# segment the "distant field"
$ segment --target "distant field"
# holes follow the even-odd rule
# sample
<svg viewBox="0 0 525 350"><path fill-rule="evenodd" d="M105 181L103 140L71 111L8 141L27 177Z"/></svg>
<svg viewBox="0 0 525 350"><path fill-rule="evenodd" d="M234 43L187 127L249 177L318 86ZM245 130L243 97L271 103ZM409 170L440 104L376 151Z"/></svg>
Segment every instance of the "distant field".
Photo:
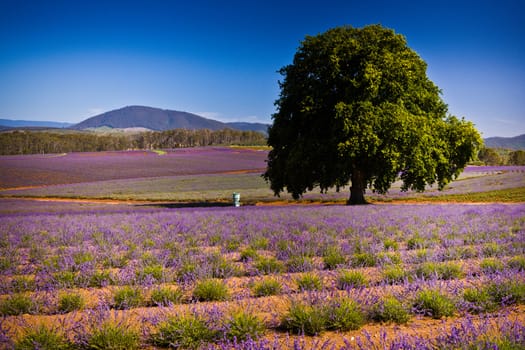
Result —
<svg viewBox="0 0 525 350"><path fill-rule="evenodd" d="M261 176L266 166L267 150L243 148L198 148L167 151L144 151L81 153L49 155L13 156L0 157L0 197L50 197L84 199L100 199L146 201L228 203L231 199L232 192L241 192L241 202L246 204L279 200L291 201L291 196L285 193L279 198L275 197L267 184ZM387 195L378 195L367 191L368 198L375 201L411 200L490 201L523 201L523 193L525 186L525 167L467 167L458 180L450 184L442 191L429 187L425 193L400 192L400 183L395 183ZM348 188L343 188L339 193L332 191L322 195L318 190L305 194L303 201L344 202L348 196ZM471 194L489 191L498 191L483 196Z"/></svg>

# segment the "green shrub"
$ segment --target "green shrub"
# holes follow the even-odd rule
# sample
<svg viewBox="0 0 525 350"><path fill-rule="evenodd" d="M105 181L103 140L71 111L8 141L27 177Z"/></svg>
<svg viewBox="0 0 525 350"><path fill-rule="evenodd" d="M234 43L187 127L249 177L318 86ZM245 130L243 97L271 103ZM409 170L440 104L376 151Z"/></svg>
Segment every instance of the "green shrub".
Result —
<svg viewBox="0 0 525 350"><path fill-rule="evenodd" d="M453 316L456 309L455 304L450 298L436 290L425 290L418 293L415 300L413 305L418 312L423 314L428 315L436 319L439 319L446 316Z"/></svg>
<svg viewBox="0 0 525 350"><path fill-rule="evenodd" d="M109 270L96 270L89 278L89 287L96 287L98 288L113 284L115 283L115 282Z"/></svg>
<svg viewBox="0 0 525 350"><path fill-rule="evenodd" d="M487 286L487 292L490 296L493 301L499 304L509 305L516 304L521 304L525 303L525 282L514 280L509 280L504 282L492 283Z"/></svg>
<svg viewBox="0 0 525 350"><path fill-rule="evenodd" d="M299 290L304 291L309 291L320 290L323 288L323 284L321 279L318 275L311 273L306 273L296 279L297 287L298 285Z"/></svg>
<svg viewBox="0 0 525 350"><path fill-rule="evenodd" d="M137 271L136 274L139 280L143 280L149 276L150 276L157 281L161 281L163 280L164 272L164 268L162 265L158 264L151 264L153 265L148 265Z"/></svg>
<svg viewBox="0 0 525 350"><path fill-rule="evenodd" d="M434 262L426 262L417 267L415 272L418 277L429 279L431 278L435 278L447 280L455 278L460 278L464 276L461 266L455 263L451 262L436 263Z"/></svg>
<svg viewBox="0 0 525 350"><path fill-rule="evenodd" d="M426 243L425 239L417 235L414 236L407 240L407 249L411 250L418 249L423 249L428 247L427 243Z"/></svg>
<svg viewBox="0 0 525 350"><path fill-rule="evenodd" d="M227 240L224 247L227 250L225 251L232 252L237 251L237 250L240 246L240 242L238 238L232 238L228 240Z"/></svg>
<svg viewBox="0 0 525 350"><path fill-rule="evenodd" d="M388 238L383 241L384 249L387 250L391 250L396 251L399 249L399 245L398 242L392 239L391 239Z"/></svg>
<svg viewBox="0 0 525 350"><path fill-rule="evenodd" d="M255 261L254 266L259 272L263 274L280 273L284 271L284 267L283 263L272 257L260 257Z"/></svg>
<svg viewBox="0 0 525 350"><path fill-rule="evenodd" d="M242 270L230 261L224 258L221 254L217 253L212 255L208 257L208 261L211 271L211 278L225 278L235 276L242 276Z"/></svg>
<svg viewBox="0 0 525 350"><path fill-rule="evenodd" d="M161 347L172 347L178 349L197 349L206 343L211 342L217 337L217 332L211 329L203 318L195 315L180 315L174 316L159 324L157 332L152 333L152 343Z"/></svg>
<svg viewBox="0 0 525 350"><path fill-rule="evenodd" d="M72 288L77 287L77 273L70 271L65 270L65 271L56 272L53 276L56 284L61 288Z"/></svg>
<svg viewBox="0 0 525 350"><path fill-rule="evenodd" d="M398 265L402 263L401 255L397 252L390 251L388 252L379 253L377 257L378 261L383 265Z"/></svg>
<svg viewBox="0 0 525 350"><path fill-rule="evenodd" d="M470 304L467 307L468 311L472 313L488 312L492 312L497 310L498 306L496 302L492 298L488 292L487 288L469 288L464 291L463 296L464 300Z"/></svg>
<svg viewBox="0 0 525 350"><path fill-rule="evenodd" d="M159 287L161 288L154 289L151 293L151 304L159 306L167 306L171 304L177 304L182 302L184 297L183 293L180 289L176 289L167 287Z"/></svg>
<svg viewBox="0 0 525 350"><path fill-rule="evenodd" d="M15 350L31 350L35 349L46 350L65 350L74 349L73 345L65 336L55 329L51 329L44 326L37 327L39 328L28 330L19 340L15 342L14 347Z"/></svg>
<svg viewBox="0 0 525 350"><path fill-rule="evenodd" d="M373 253L369 253L363 252L365 253L357 253L352 256L351 262L353 267L373 267L377 265L377 258Z"/></svg>
<svg viewBox="0 0 525 350"><path fill-rule="evenodd" d="M323 255L323 259L324 267L327 269L332 270L342 265L346 265L346 258L343 254L338 248L334 247L328 247L330 248L326 249Z"/></svg>
<svg viewBox="0 0 525 350"><path fill-rule="evenodd" d="M296 272L305 272L313 270L314 268L312 260L310 257L302 256L298 255L300 256L293 256L287 260L286 264L286 268L287 272L295 273Z"/></svg>
<svg viewBox="0 0 525 350"><path fill-rule="evenodd" d="M264 324L260 318L253 314L243 311L239 310L239 311L234 312L229 316L225 322L225 328L226 330L225 335L227 339L231 340L244 341L250 339L254 340L260 337L264 333L265 329Z"/></svg>
<svg viewBox="0 0 525 350"><path fill-rule="evenodd" d="M141 348L141 343L139 333L127 327L109 322L105 322L94 330L87 342L87 349L98 350L132 350Z"/></svg>
<svg viewBox="0 0 525 350"><path fill-rule="evenodd" d="M241 251L239 260L242 262L246 262L254 260L258 258L259 256L256 249L252 248L253 247L249 247Z"/></svg>
<svg viewBox="0 0 525 350"><path fill-rule="evenodd" d="M28 295L16 293L11 295L6 299L0 302L0 314L7 316L27 314L31 313L35 311L35 305L33 301Z"/></svg>
<svg viewBox="0 0 525 350"><path fill-rule="evenodd" d="M91 252L87 252L81 251L74 254L73 253L73 258L75 265L80 265L94 261L94 257L92 253Z"/></svg>
<svg viewBox="0 0 525 350"><path fill-rule="evenodd" d="M255 297L261 297L266 296L277 295L281 293L282 288L281 283L277 280L272 278L268 278L254 283L251 289Z"/></svg>
<svg viewBox="0 0 525 350"><path fill-rule="evenodd" d="M293 302L288 312L282 317L281 326L285 329L297 334L312 335L317 335L326 329L328 324L327 314L323 308L316 305L310 305L305 303Z"/></svg>
<svg viewBox="0 0 525 350"><path fill-rule="evenodd" d="M222 301L227 300L229 296L229 292L227 287L222 280L215 279L208 279L197 282L193 291L193 296L196 300L201 301Z"/></svg>
<svg viewBox="0 0 525 350"><path fill-rule="evenodd" d="M347 298L338 298L330 301L324 312L326 313L327 324L327 328L333 330L342 331L357 330L366 322L366 318L359 306L354 300Z"/></svg>
<svg viewBox="0 0 525 350"><path fill-rule="evenodd" d="M384 298L372 306L371 312L371 316L375 321L382 322L392 322L396 323L401 324L407 323L410 319L410 315L407 309L397 298L390 296Z"/></svg>
<svg viewBox="0 0 525 350"><path fill-rule="evenodd" d="M509 268L514 269L521 271L525 271L525 257L523 256L513 256L507 263L509 267Z"/></svg>
<svg viewBox="0 0 525 350"><path fill-rule="evenodd" d="M401 266L391 266L384 268L382 273L383 279L386 283L391 284L401 283L408 279L409 275L408 271L403 267Z"/></svg>
<svg viewBox="0 0 525 350"><path fill-rule="evenodd" d="M58 311L61 313L66 313L71 312L77 310L81 310L84 306L85 302L83 297L77 293L64 293L59 295L58 302Z"/></svg>
<svg viewBox="0 0 525 350"><path fill-rule="evenodd" d="M113 292L113 304L116 309L125 309L143 306L144 304L144 298L141 288L129 286L125 286L117 289Z"/></svg>
<svg viewBox="0 0 525 350"><path fill-rule="evenodd" d="M34 277L31 277L23 275L21 276L16 276L12 279L11 284L11 290L16 293L26 292L29 291L33 291L36 289L36 285Z"/></svg>
<svg viewBox="0 0 525 350"><path fill-rule="evenodd" d="M485 273L495 273L503 270L505 268L504 267L503 263L495 258L485 258L480 262L480 266L481 270Z"/></svg>
<svg viewBox="0 0 525 350"><path fill-rule="evenodd" d="M258 250L258 249L263 250L267 249L269 245L269 239L265 237L258 237L254 239L250 245L252 248Z"/></svg>
<svg viewBox="0 0 525 350"><path fill-rule="evenodd" d="M342 271L339 275L336 282L338 289L343 290L350 288L356 288L366 286L368 285L368 281L366 277L362 272L358 271Z"/></svg>
<svg viewBox="0 0 525 350"><path fill-rule="evenodd" d="M491 242L489 243L485 243L482 248L482 252L485 257L491 257L498 256L502 251L501 247L496 243L495 242Z"/></svg>

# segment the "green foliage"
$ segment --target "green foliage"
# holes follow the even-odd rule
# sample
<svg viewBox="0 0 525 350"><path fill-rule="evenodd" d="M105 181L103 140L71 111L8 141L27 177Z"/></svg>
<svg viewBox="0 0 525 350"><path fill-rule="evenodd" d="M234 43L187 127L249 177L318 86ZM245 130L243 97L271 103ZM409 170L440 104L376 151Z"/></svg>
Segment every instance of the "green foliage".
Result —
<svg viewBox="0 0 525 350"><path fill-rule="evenodd" d="M193 296L196 300L201 301L223 301L228 299L229 295L229 291L227 287L224 282L218 279L207 279L198 282L195 286L193 292Z"/></svg>
<svg viewBox="0 0 525 350"><path fill-rule="evenodd" d="M338 289L343 290L350 288L357 288L369 285L368 284L368 280L362 272L350 270L351 271L342 271L337 278L336 284Z"/></svg>
<svg viewBox="0 0 525 350"><path fill-rule="evenodd" d="M387 296L379 301L373 305L371 312L371 316L375 321L382 322L392 322L396 323L401 324L407 323L410 319L410 314L406 307L396 298L392 296Z"/></svg>
<svg viewBox="0 0 525 350"><path fill-rule="evenodd" d="M346 264L346 258L341 251L341 250L336 247L330 246L330 247L326 249L323 255L323 262L326 269L332 270L338 267L339 266Z"/></svg>
<svg viewBox="0 0 525 350"><path fill-rule="evenodd" d="M243 131L228 129L212 131L201 129L196 130L182 129L175 129L165 131L140 133L136 134L110 133L101 134L69 131L68 133L47 131L25 131L4 132L0 133L0 154L6 155L13 154L31 154L54 153L83 152L109 151L133 149L164 149L184 147L223 145L264 145L266 141L264 134L253 131ZM155 150L158 155L162 151Z"/></svg>
<svg viewBox="0 0 525 350"><path fill-rule="evenodd" d="M268 145L272 147L268 157L268 166L264 176L276 196L286 189L295 199L317 186L323 191L333 187L339 188L352 181L350 204L364 203L364 192L367 187L384 194L401 173L402 190L424 191L426 185L437 183L439 189L458 176L469 160L475 156L482 140L472 123L447 115L447 106L441 99L439 89L426 75L426 64L417 53L410 49L404 37L379 25L371 25L361 28L339 27L315 36L307 36L296 52L293 63L282 68L280 72L284 79L280 83L280 98L276 101L277 111L273 116L273 124L269 130Z"/></svg>
<svg viewBox="0 0 525 350"><path fill-rule="evenodd" d="M517 166L520 166L525 165L525 151L523 150L518 150L511 152L509 155L509 164Z"/></svg>
<svg viewBox="0 0 525 350"><path fill-rule="evenodd" d="M351 263L353 267L373 267L377 265L378 261L377 257L372 253L362 252L364 253L357 253L353 255L351 259Z"/></svg>
<svg viewBox="0 0 525 350"><path fill-rule="evenodd" d="M168 306L171 304L177 304L182 302L184 298L183 292L179 288L161 287L160 288L154 289L151 293L151 302L153 305L164 306Z"/></svg>
<svg viewBox="0 0 525 350"><path fill-rule="evenodd" d="M87 342L87 349L94 350L132 350L141 348L141 343L139 333L129 328L122 325L112 323L108 321L97 327L93 332Z"/></svg>
<svg viewBox="0 0 525 350"><path fill-rule="evenodd" d="M521 304L525 303L525 282L514 280L510 280L497 283L492 283L487 286L487 292L490 296L493 301L499 304L511 305L512 304Z"/></svg>
<svg viewBox="0 0 525 350"><path fill-rule="evenodd" d="M339 298L337 299L331 300L325 310L327 317L327 328L333 330L342 331L357 330L366 322L366 318L359 305L354 300L347 298Z"/></svg>
<svg viewBox="0 0 525 350"><path fill-rule="evenodd" d="M58 302L58 311L62 313L66 313L82 309L85 303L84 299L81 294L75 293L63 293L59 295Z"/></svg>
<svg viewBox="0 0 525 350"><path fill-rule="evenodd" d="M28 314L34 312L36 306L33 301L29 296L19 293L10 295L7 299L5 299L0 302L0 314L6 316Z"/></svg>
<svg viewBox="0 0 525 350"><path fill-rule="evenodd" d="M482 252L485 257L492 257L497 256L501 253L502 249L499 245L500 244L493 242L489 242L491 243L485 243L482 248Z"/></svg>
<svg viewBox="0 0 525 350"><path fill-rule="evenodd" d="M304 291L308 291L321 290L323 287L323 283L320 277L317 275L313 273L306 273L296 279L297 287L298 285L299 290Z"/></svg>
<svg viewBox="0 0 525 350"><path fill-rule="evenodd" d="M425 279L435 278L447 280L451 279L460 278L464 276L461 266L456 263L452 262L445 262L441 263L431 262L425 262L416 268L415 272L418 277L427 278Z"/></svg>
<svg viewBox="0 0 525 350"><path fill-rule="evenodd" d="M325 309L316 305L312 305L305 303L293 302L288 312L283 317L281 323L281 327L297 334L312 335L317 335L326 329L328 321Z"/></svg>
<svg viewBox="0 0 525 350"><path fill-rule="evenodd" d="M264 324L260 318L252 313L250 313L240 310L231 313L231 315L226 319L225 324L226 329L225 334L226 338L230 340L244 341L250 339L254 340L260 337L264 333L265 329Z"/></svg>
<svg viewBox="0 0 525 350"><path fill-rule="evenodd" d="M258 258L259 256L257 252L257 250L252 247L248 247L240 252L240 254L239 261L244 262L246 262L254 260Z"/></svg>
<svg viewBox="0 0 525 350"><path fill-rule="evenodd" d="M21 276L16 276L12 279L11 284L11 290L16 293L31 291L35 290L36 286L35 280L34 277L31 277L23 275Z"/></svg>
<svg viewBox="0 0 525 350"><path fill-rule="evenodd" d="M78 285L77 284L77 273L75 272L64 270L65 271L60 271L55 273L53 276L57 285L63 288L73 288Z"/></svg>
<svg viewBox="0 0 525 350"><path fill-rule="evenodd" d="M513 256L507 263L507 264L511 269L515 269L521 271L525 271L525 257L523 256Z"/></svg>
<svg viewBox="0 0 525 350"><path fill-rule="evenodd" d="M148 265L143 267L139 270L136 271L137 276L141 281L149 276L157 281L161 281L163 280L164 272L164 268L162 265L158 264L151 264L153 265Z"/></svg>
<svg viewBox="0 0 525 350"><path fill-rule="evenodd" d="M503 270L505 268L504 267L503 263L495 258L485 258L480 262L480 266L481 270L485 273L495 273Z"/></svg>
<svg viewBox="0 0 525 350"><path fill-rule="evenodd" d="M404 267L400 266L389 266L385 268L384 268L382 273L383 279L386 283L390 284L394 284L403 282L409 278L410 276L408 272Z"/></svg>
<svg viewBox="0 0 525 350"><path fill-rule="evenodd" d="M96 270L90 277L88 283L90 287L104 287L102 286L110 285L114 283L114 280L109 270Z"/></svg>
<svg viewBox="0 0 525 350"><path fill-rule="evenodd" d="M431 316L432 318L439 319L446 316L453 316L456 309L455 303L448 297L442 294L436 290L423 290L417 294L416 298L413 305L418 312L427 315Z"/></svg>
<svg viewBox="0 0 525 350"><path fill-rule="evenodd" d="M139 287L129 286L125 286L117 289L113 292L113 304L116 309L127 309L132 308L139 307L144 305L144 297L142 291Z"/></svg>
<svg viewBox="0 0 525 350"><path fill-rule="evenodd" d="M44 326L41 326L35 329L28 330L19 340L15 342L14 349L17 350L32 350L36 349L43 350L67 350L75 348L73 344L60 332L58 330L49 328Z"/></svg>
<svg viewBox="0 0 525 350"><path fill-rule="evenodd" d="M464 291L463 296L464 300L470 304L467 307L468 311L472 313L488 312L492 312L497 310L498 306L488 292L487 288L469 288Z"/></svg>
<svg viewBox="0 0 525 350"><path fill-rule="evenodd" d="M282 287L281 283L277 280L272 278L268 278L254 283L251 288L253 293L255 297L261 297L266 296L277 295L281 293Z"/></svg>
<svg viewBox="0 0 525 350"><path fill-rule="evenodd" d="M272 257L260 257L255 261L254 266L260 273L264 274L279 273L284 271L284 264L276 259Z"/></svg>
<svg viewBox="0 0 525 350"><path fill-rule="evenodd" d="M326 330L346 331L359 329L366 321L366 317L357 303L351 299L342 297L338 298L322 303L316 303L312 304L303 302L292 302L289 310L283 317L281 323L281 327L294 333L308 335L316 335Z"/></svg>
<svg viewBox="0 0 525 350"><path fill-rule="evenodd" d="M493 166L498 165L502 165L502 160L500 156L496 150L492 148L485 148L485 147L479 150L478 156L479 160L483 162L486 165Z"/></svg>
<svg viewBox="0 0 525 350"><path fill-rule="evenodd" d="M392 239L391 239L388 238L383 241L384 249L387 250L392 250L396 251L399 249L399 245L398 242Z"/></svg>
<svg viewBox="0 0 525 350"><path fill-rule="evenodd" d="M384 252L378 253L377 258L378 261L383 265L398 265L402 263L402 261L400 253L392 251L387 251L389 252Z"/></svg>
<svg viewBox="0 0 525 350"><path fill-rule="evenodd" d="M312 260L310 257L300 255L296 255L291 257L285 262L287 272L305 272L313 270L314 268Z"/></svg>
<svg viewBox="0 0 525 350"><path fill-rule="evenodd" d="M417 235L414 236L407 240L407 248L410 250L427 248L428 245L424 238L421 237Z"/></svg>
<svg viewBox="0 0 525 350"><path fill-rule="evenodd" d="M177 349L196 349L200 347L205 343L213 341L217 335L215 331L210 328L202 317L194 315L180 315L176 316L172 316L158 326L158 331L152 334L152 343L161 347L171 347Z"/></svg>

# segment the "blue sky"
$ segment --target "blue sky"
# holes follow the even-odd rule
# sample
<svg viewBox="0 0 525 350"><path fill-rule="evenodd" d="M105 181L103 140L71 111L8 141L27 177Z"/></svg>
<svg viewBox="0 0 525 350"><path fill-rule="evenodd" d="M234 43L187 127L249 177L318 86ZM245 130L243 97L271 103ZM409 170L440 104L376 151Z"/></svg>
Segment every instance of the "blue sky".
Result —
<svg viewBox="0 0 525 350"><path fill-rule="evenodd" d="M484 136L514 136L525 133L525 0L434 1L357 1L353 0L293 1L227 1L173 1L17 0L0 0L0 118L78 122L99 113L129 105L143 105L191 112L223 121L271 122L271 116L275 111L274 102L279 94L277 70L292 61L294 53L305 35L314 35L340 25L362 26L379 23L405 36L409 44L428 64L428 76L441 88L450 113L473 121Z"/></svg>

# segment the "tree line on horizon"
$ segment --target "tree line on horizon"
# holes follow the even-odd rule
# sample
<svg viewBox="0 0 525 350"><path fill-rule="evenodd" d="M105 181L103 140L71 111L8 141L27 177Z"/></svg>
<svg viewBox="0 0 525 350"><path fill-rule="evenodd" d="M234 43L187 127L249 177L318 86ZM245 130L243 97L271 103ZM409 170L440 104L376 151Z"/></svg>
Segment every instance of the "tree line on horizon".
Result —
<svg viewBox="0 0 525 350"><path fill-rule="evenodd" d="M253 131L243 131L228 129L214 131L207 129L190 130L186 129L174 129L165 131L151 131L131 134L123 133L108 133L102 134L82 132L74 132L68 133L52 131L35 131L19 130L0 133L0 155L9 155L80 152L113 151L136 149L162 149L213 146L228 146L232 145L245 146L259 146L266 145L266 138L264 134Z"/></svg>

